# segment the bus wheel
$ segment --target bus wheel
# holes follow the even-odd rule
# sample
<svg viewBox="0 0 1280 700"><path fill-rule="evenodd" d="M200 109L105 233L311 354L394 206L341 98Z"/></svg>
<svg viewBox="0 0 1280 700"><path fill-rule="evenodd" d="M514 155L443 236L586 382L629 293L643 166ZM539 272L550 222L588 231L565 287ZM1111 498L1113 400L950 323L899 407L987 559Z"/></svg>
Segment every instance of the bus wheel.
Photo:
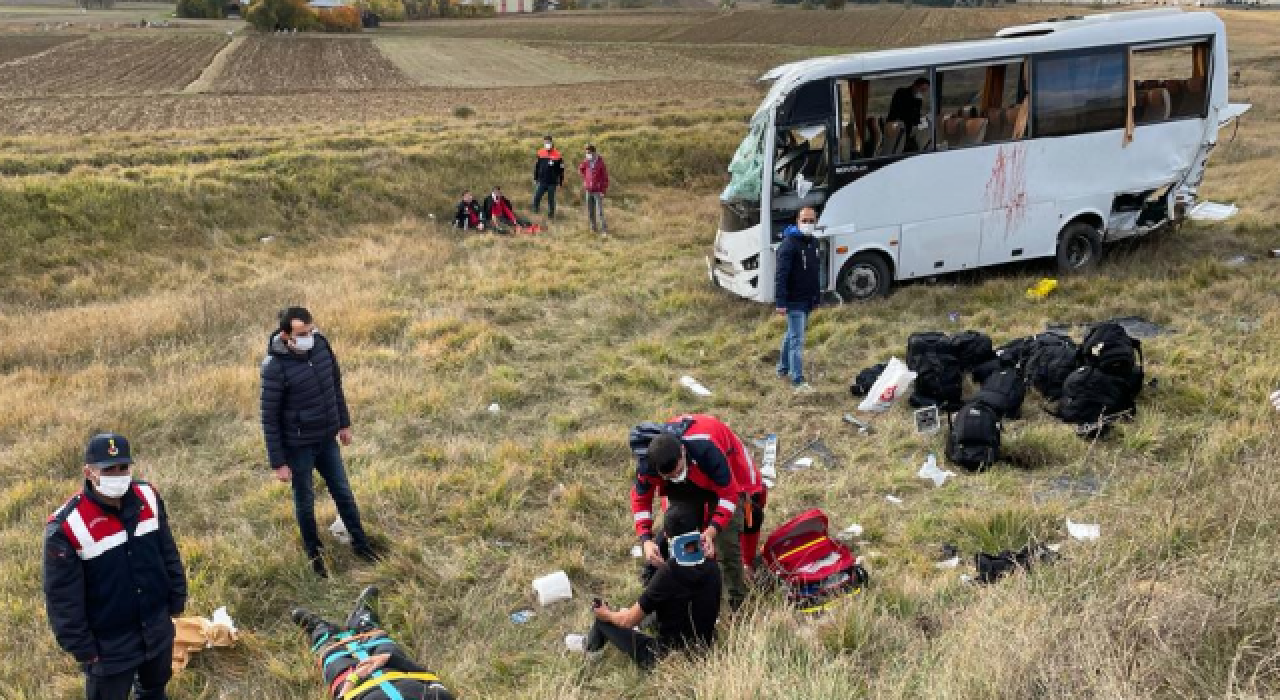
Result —
<svg viewBox="0 0 1280 700"><path fill-rule="evenodd" d="M1069 274L1085 272L1096 267L1102 252L1101 236L1095 227L1084 221L1075 221L1064 228L1059 238L1057 250L1057 267L1060 274Z"/></svg>
<svg viewBox="0 0 1280 700"><path fill-rule="evenodd" d="M882 256L872 253L859 253L851 258L843 267L837 281L837 293L847 302L860 302L887 296L892 281L888 265Z"/></svg>

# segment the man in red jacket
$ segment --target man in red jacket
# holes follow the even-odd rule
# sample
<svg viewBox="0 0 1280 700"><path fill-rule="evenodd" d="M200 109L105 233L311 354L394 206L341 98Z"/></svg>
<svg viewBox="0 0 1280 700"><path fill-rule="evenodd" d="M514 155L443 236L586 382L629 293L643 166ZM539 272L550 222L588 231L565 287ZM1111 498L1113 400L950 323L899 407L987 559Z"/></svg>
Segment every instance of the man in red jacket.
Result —
<svg viewBox="0 0 1280 700"><path fill-rule="evenodd" d="M709 414L684 415L665 424L644 423L631 432L631 446L637 458L636 480L631 493L631 504L636 534L640 539L645 560L658 567L663 560L653 532L655 495L668 501L694 504L704 513L703 537L706 554L720 561L731 608L739 607L747 595L746 570L754 564L767 494L761 474L738 437L721 421Z"/></svg>
<svg viewBox="0 0 1280 700"><path fill-rule="evenodd" d="M592 232L597 232L604 236L608 236L607 225L603 210L603 200L609 185L608 171L604 161L598 154L595 145L587 144L585 160L579 165L578 169L583 181L588 219ZM597 215L599 222L597 226Z"/></svg>

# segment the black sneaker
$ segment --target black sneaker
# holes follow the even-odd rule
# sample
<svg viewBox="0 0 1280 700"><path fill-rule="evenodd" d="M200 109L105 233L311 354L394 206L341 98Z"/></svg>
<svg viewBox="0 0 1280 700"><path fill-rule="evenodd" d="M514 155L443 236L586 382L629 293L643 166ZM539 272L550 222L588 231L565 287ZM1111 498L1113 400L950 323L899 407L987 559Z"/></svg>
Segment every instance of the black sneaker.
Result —
<svg viewBox="0 0 1280 700"><path fill-rule="evenodd" d="M357 598L354 609L347 619L346 624L348 629L370 629L378 627L380 622L377 612L379 590L377 586L372 585L365 588Z"/></svg>
<svg viewBox="0 0 1280 700"><path fill-rule="evenodd" d="M369 544L359 546L353 546L353 552L357 557L367 563L375 564L383 560L382 554Z"/></svg>
<svg viewBox="0 0 1280 700"><path fill-rule="evenodd" d="M319 577L323 579L328 579L329 575L322 556L317 554L310 557L310 562L313 572Z"/></svg>
<svg viewBox="0 0 1280 700"><path fill-rule="evenodd" d="M313 621L314 615L304 608L299 607L292 610L290 614L292 621L299 626L305 628Z"/></svg>

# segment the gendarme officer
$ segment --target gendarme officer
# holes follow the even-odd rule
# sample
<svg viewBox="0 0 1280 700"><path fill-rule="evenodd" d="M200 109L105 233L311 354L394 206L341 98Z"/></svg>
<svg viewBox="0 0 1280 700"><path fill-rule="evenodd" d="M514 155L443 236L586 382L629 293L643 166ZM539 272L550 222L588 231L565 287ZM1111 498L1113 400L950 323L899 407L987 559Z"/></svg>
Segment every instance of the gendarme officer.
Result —
<svg viewBox="0 0 1280 700"><path fill-rule="evenodd" d="M150 484L133 479L130 444L124 436L109 433L93 436L86 449L83 488L49 518L44 537L43 585L48 618L59 646L79 661L86 676L86 697L90 700L126 700L134 687L137 700L163 700L170 676L174 628L171 617L181 615L187 598L187 586L182 564L168 521L164 503Z"/></svg>

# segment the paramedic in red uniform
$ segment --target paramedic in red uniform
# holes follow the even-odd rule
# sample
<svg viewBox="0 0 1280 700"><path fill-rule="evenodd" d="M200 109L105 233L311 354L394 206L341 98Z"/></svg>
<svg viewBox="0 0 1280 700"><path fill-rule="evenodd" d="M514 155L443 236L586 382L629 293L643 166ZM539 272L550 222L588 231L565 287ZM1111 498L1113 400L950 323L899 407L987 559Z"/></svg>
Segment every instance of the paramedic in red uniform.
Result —
<svg viewBox="0 0 1280 700"><path fill-rule="evenodd" d="M684 415L663 425L644 424L632 432L632 446L637 458L636 480L631 493L631 504L636 534L640 539L645 559L654 566L662 566L662 556L653 531L655 497L675 501L699 503L708 515L704 520L703 538L706 555L720 561L731 610L739 607L747 596L747 570L754 564L767 494L761 475L739 438L721 421L709 414ZM654 433L646 448L639 449L637 438L647 432Z"/></svg>
<svg viewBox="0 0 1280 700"><path fill-rule="evenodd" d="M110 433L93 436L86 449L83 490L72 497L49 518L44 537L43 587L48 617L58 644L79 663L86 676L86 697L90 700L127 700L133 690L135 700L164 700L170 676L174 628L171 618L182 614L188 594L183 566L169 526L163 501L149 483L133 480L130 444L122 435Z"/></svg>

